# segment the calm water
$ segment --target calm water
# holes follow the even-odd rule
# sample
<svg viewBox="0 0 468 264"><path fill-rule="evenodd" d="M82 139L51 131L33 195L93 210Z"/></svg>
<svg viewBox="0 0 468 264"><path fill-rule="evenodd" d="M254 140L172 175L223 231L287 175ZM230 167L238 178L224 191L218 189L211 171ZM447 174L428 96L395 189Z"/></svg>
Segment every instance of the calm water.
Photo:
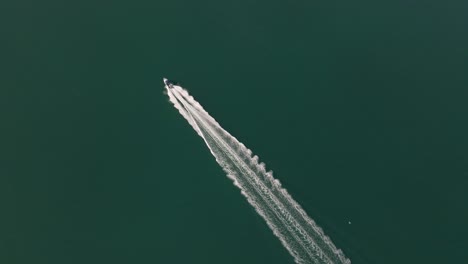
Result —
<svg viewBox="0 0 468 264"><path fill-rule="evenodd" d="M0 264L54 263L294 263L291 257L216 164L201 140L172 107L163 93L162 76L178 80L224 127L261 157L287 189L354 263L468 263L468 165L467 114L468 63L467 4L434 1L417 4L406 1L389 1L379 4L369 1L158 1L66 3L58 1L25 1L8 4L1 8L2 56L0 86L0 171L1 175Z"/></svg>

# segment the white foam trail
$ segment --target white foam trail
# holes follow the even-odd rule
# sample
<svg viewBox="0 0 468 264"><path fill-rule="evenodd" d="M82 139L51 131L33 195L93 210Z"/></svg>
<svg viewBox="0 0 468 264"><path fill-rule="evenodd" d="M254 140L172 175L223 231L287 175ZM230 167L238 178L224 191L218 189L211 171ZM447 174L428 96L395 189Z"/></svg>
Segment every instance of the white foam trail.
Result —
<svg viewBox="0 0 468 264"><path fill-rule="evenodd" d="M258 156L252 156L252 152L220 126L186 90L179 86L175 85L170 88L166 86L170 100L188 122L203 139L218 163L239 188L248 201L265 220L274 233L294 258L297 263L334 263L338 264L345 263L351 263L323 232L321 228L315 223L281 185L279 181L273 178L271 171L267 172L263 163L258 163Z"/></svg>

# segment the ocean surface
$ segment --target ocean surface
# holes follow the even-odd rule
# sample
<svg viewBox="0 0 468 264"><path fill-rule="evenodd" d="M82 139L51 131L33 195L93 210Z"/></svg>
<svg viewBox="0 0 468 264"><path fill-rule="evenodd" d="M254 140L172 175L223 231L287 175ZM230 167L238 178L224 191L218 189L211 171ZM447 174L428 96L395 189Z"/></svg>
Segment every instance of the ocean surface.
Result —
<svg viewBox="0 0 468 264"><path fill-rule="evenodd" d="M168 101L162 82L163 77L176 80L192 94L223 127L252 150L333 241L356 264L468 263L468 33L468 4L454 1L266 1L70 1L18 1L0 4L1 57L0 92L0 264L156 263L293 264L292 258L216 163L202 141Z"/></svg>

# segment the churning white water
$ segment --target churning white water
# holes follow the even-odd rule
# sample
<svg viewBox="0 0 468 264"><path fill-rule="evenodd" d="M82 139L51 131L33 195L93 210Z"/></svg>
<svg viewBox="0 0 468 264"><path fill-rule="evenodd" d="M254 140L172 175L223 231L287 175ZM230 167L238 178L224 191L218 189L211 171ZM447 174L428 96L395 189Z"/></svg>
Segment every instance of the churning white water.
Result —
<svg viewBox="0 0 468 264"><path fill-rule="evenodd" d="M180 86L169 83L165 80L167 92L171 102L205 142L218 163L241 191L248 201L265 220L268 225L293 257L297 263L351 263L324 233L320 227L315 223L281 185L279 181L272 176L272 172L266 172L264 163L258 163L258 156L253 156L251 151L221 127L186 90Z"/></svg>

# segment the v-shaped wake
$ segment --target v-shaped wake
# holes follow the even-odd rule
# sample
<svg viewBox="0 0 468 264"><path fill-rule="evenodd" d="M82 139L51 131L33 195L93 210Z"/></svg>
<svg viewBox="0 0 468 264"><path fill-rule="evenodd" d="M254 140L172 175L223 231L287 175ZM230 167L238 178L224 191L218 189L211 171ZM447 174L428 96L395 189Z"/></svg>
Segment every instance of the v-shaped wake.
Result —
<svg viewBox="0 0 468 264"><path fill-rule="evenodd" d="M240 188L241 192L255 209L265 220L268 225L293 257L297 263L351 263L323 232L321 228L315 223L281 185L279 181L272 176L272 172L266 172L264 163L258 163L258 156L253 156L251 151L221 127L185 89L171 81L164 79L165 86L170 100L182 115L204 141L220 166L234 182L234 185Z"/></svg>

